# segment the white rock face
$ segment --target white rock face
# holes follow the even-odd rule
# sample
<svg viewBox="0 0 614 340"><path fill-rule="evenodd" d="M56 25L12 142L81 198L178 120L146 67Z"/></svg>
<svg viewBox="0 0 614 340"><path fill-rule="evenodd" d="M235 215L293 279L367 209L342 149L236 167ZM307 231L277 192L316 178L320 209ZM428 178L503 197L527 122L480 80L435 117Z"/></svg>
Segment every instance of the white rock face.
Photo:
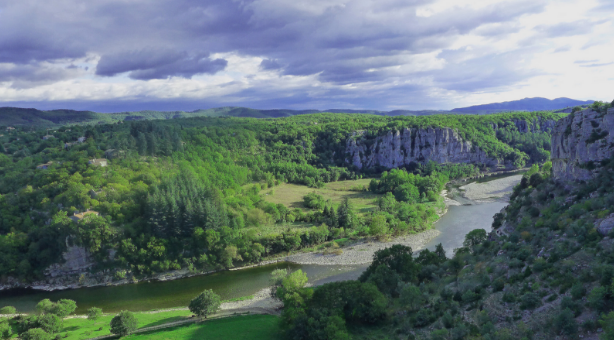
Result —
<svg viewBox="0 0 614 340"><path fill-rule="evenodd" d="M593 161L593 165L598 166L600 161L610 158L613 154L614 138L614 110L611 109L604 115L590 109L586 109L564 118L557 122L552 134L551 158L553 163L553 173L556 178L562 180L589 180L596 172L588 167Z"/></svg>
<svg viewBox="0 0 614 340"><path fill-rule="evenodd" d="M84 247L76 246L69 246L67 250L63 255L65 262L61 264L55 264L46 269L46 274L51 277L70 275L77 274L87 271L94 264L88 251Z"/></svg>
<svg viewBox="0 0 614 340"><path fill-rule="evenodd" d="M393 168L409 164L413 162L422 163L430 160L440 163L481 163L491 167L503 165L502 161L490 157L482 150L475 146L469 141L463 140L455 129L449 128L433 128L419 129L406 128L400 131L389 132L385 135L377 137L372 141L368 141L361 137L365 132L356 132L346 142L347 163L352 164L360 169L378 166Z"/></svg>

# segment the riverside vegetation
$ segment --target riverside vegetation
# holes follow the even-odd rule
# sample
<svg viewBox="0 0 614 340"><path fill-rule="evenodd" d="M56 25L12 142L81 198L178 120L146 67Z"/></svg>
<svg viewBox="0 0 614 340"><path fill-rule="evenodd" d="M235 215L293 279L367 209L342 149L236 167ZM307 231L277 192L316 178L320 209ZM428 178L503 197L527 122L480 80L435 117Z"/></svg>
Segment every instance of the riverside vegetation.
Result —
<svg viewBox="0 0 614 340"><path fill-rule="evenodd" d="M349 166L345 158L345 144L354 131L365 130L366 141L388 131L408 127L425 128L443 126L457 129L458 133L491 156L512 167L543 161L547 156L549 131L520 131L514 121L556 120L564 115L543 112L478 116L383 117L366 115L318 114L279 119L195 118L88 126L69 126L53 131L24 128L8 129L0 138L0 273L4 280L11 278L24 283L44 279L47 267L62 261L62 254L70 245L83 247L93 262L90 273L103 273L114 280L130 279L182 268L192 271L222 269L260 261L263 257L307 247L340 238L417 232L429 227L436 215L437 194L447 180L473 175L482 170L479 164L409 164L405 170L392 170L368 186L372 192L382 195L376 211L356 213L351 199L306 211L268 202L261 191L284 182L320 188L331 182L381 175L384 168L357 169ZM262 233L259 228L288 224L288 228L271 233ZM73 223L73 212L86 212L80 223ZM103 158L108 157L108 166L93 160ZM88 208L98 213L87 213Z"/></svg>
<svg viewBox="0 0 614 340"><path fill-rule="evenodd" d="M200 321L218 312L221 304L220 297L211 290L205 290L191 301L188 307L189 311L181 308L171 310L135 313L128 311L122 311L115 315L103 315L102 309L94 307L87 310L86 318L80 317L67 318L77 307L75 301L66 299L53 302L48 299L42 300L37 304L35 313L30 315L24 314L16 315L16 308L9 306L3 307L0 311L5 318L0 319L0 338L5 339L18 338L26 340L77 339L85 339L95 337L115 335L119 337L125 337L142 328L141 334L152 327L163 325L176 326L177 322L192 324L196 321ZM255 318L234 318L230 321L221 322L222 326L214 331L213 336L221 339L222 334L242 334L231 327L247 327L251 331L256 331L257 335L253 336L244 333L247 339L258 339L262 337L259 333L268 331L272 334L279 333L278 327L268 318L259 316ZM205 329L218 328L219 321L205 324ZM264 327L252 324L255 321L264 321ZM185 326L178 333L186 333ZM196 333L203 331L200 326ZM200 319L191 319L195 315ZM164 332L173 332L172 328ZM193 330L188 327L188 334Z"/></svg>
<svg viewBox="0 0 614 340"><path fill-rule="evenodd" d="M604 159L592 166L595 176L586 182L557 182L553 175L551 163L533 164L511 196L509 206L495 216L492 233L477 229L467 234L463 246L447 256L440 245L433 251L425 250L414 256L411 248L399 245L376 252L372 263L357 281L334 282L317 287L306 287L307 277L300 270L292 273L274 272L272 295L284 304L279 326L283 336L289 339L491 339L540 339L590 337L604 339L614 339L614 264L612 235L597 230L609 216L614 198L614 159ZM242 217L248 222L250 210L261 209L263 216L274 216L264 205L266 201L249 182L258 181L261 189L277 181L308 185L317 188L334 179L353 179L368 175L381 174L360 189L380 195L375 208L362 214L356 213L348 199L336 205L316 193L304 196L305 209L287 210L325 224L317 229L331 233L342 228L345 235L384 235L398 231L398 225L407 225L407 232L417 231L400 212L426 210L437 200L437 193L449 179L475 173L475 166L456 165L446 166L430 163L382 172L378 169L357 170L341 166L343 161L332 153L322 159L318 151L299 165L303 168L315 171L316 177L304 176L313 173L269 171L281 157L257 165L262 177L254 175L256 168L233 162L236 169L248 169L250 176L242 186L214 190L201 183L215 183L216 173L203 179L195 167L191 173L180 167L182 160L166 159L164 174L148 185L144 202L155 201L154 195L172 193L174 189L188 191L196 184L194 198L204 194L226 218L229 226L207 228L206 232L228 229L240 234L248 226L236 223ZM521 143L513 147L499 140L490 120L501 119L501 124L513 131L511 118L535 113L477 117L474 122L484 134L472 140L480 147L507 160L512 167L537 162L547 153L541 151L529 156ZM242 199L245 185L256 192L257 200L252 209L241 210L232 205L227 197ZM321 129L335 129L342 125L338 122L327 127L322 122L324 115L288 119ZM276 148L265 143L263 154L246 154L243 149L227 155L234 160L270 154ZM161 166L164 157L136 155L137 151L132 156L154 169ZM431 124L445 122L450 125L458 124L462 117L429 117ZM122 220L123 224L112 217L108 219L109 227L126 232L130 219ZM164 335L183 337L196 331L179 327ZM222 120L213 124L227 124L219 135L236 133L229 126L241 123ZM300 142L297 152L317 149L318 139L314 136L309 147ZM611 104L596 103L594 109L606 113ZM374 130L379 117L362 126ZM549 132L529 132L537 140ZM102 263L120 265L105 257L98 260ZM490 147L481 144L480 140L500 143ZM161 126L171 129L176 122L163 122ZM274 141L273 145L283 148L284 142ZM383 118L393 125L395 118ZM326 176L332 173L340 174L338 178ZM125 161L130 161L130 152L126 152ZM267 135L274 140L280 133ZM76 243L84 241L73 234ZM229 264L241 263L236 257ZM210 249L205 247L205 255L210 256ZM344 115L341 120L356 118ZM54 215L67 213L61 210Z"/></svg>
<svg viewBox="0 0 614 340"><path fill-rule="evenodd" d="M598 176L587 183L564 187L557 184L552 177L550 163L531 169L514 190L509 207L495 216L494 231L489 235L482 229L471 231L465 238L464 245L448 258L440 247L434 252L426 250L413 257L411 248L397 245L376 253L372 263L357 281L336 282L313 288L290 285L278 293L284 304L281 325L289 339L494 339L575 339L579 336L614 340L614 243L612 238L599 234L595 228L596 222L610 214L614 198L614 158L604 162Z"/></svg>

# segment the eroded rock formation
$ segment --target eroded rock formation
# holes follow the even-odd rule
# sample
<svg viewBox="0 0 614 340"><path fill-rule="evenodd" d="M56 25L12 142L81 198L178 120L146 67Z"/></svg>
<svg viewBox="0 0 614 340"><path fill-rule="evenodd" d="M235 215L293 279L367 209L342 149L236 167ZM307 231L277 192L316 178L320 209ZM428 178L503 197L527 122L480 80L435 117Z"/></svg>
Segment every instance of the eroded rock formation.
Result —
<svg viewBox="0 0 614 340"><path fill-rule="evenodd" d="M378 166L392 168L407 165L413 162L425 162L430 160L440 163L479 163L491 166L502 165L499 160L490 157L482 150L475 146L470 141L462 139L457 131L451 128L434 128L418 129L406 128L400 131L389 132L370 141L363 139L363 132L356 132L346 143L346 151L347 157L346 162L355 166L360 169Z"/></svg>
<svg viewBox="0 0 614 340"><path fill-rule="evenodd" d="M559 120L556 124L552 134L552 146L551 157L553 164L553 171L554 177L560 180L588 180L593 176L599 167L600 161L610 158L614 151L614 109L609 109L605 115L590 109L586 109Z"/></svg>

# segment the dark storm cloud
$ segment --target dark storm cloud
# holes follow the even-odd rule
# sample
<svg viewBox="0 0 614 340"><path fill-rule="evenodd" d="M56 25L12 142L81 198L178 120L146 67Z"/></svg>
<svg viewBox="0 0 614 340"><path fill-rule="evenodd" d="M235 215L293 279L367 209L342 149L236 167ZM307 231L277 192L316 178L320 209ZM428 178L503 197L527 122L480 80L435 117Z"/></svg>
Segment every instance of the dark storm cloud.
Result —
<svg viewBox="0 0 614 340"><path fill-rule="evenodd" d="M133 79L143 80L156 79L164 79L173 76L189 78L197 74L207 73L212 74L222 70L226 67L227 61L223 59L210 59L208 53L198 54L191 56L186 52L180 52L164 49L149 48L136 51L127 51L109 55L103 55L100 60L96 70L96 74L102 76L112 76L129 71L129 77Z"/></svg>
<svg viewBox="0 0 614 340"><path fill-rule="evenodd" d="M74 77L79 74L79 68L73 68L55 67L51 65L47 65L38 63L26 64L12 64L4 63L0 65L0 83L5 82L11 82L13 87L21 89L52 83Z"/></svg>
<svg viewBox="0 0 614 340"><path fill-rule="evenodd" d="M261 62L260 67L261 69L266 70L274 70L279 69L282 67L281 66L276 60L268 59L263 59Z"/></svg>
<svg viewBox="0 0 614 340"><path fill-rule="evenodd" d="M266 0L238 1L193 1L189 0L165 1L99 1L83 6L67 0L53 5L24 0L22 4L1 4L0 20L9 17L13 18L0 26L0 61L13 63L76 57L94 53L102 56L96 74L106 76L127 72L135 79L150 79L174 76L188 77L200 73L214 73L224 68L223 60L210 61L199 56L199 51L232 52L263 56L285 66L284 74L303 75L321 73L324 81L343 83L369 81L375 76L365 74L366 69L387 66L387 61L377 66L377 60L371 60L368 65L363 59L400 53L424 53L449 46L457 35L466 33L486 23L506 22L524 14L542 11L544 5L543 1L521 1L496 4L477 10L466 8L454 8L427 18L415 16L416 7L432 2L428 0L406 1L370 1L366 0L329 2L317 1L306 3L310 10L281 1ZM32 16L43 21L28 28L20 23L32 21ZM272 67L270 63L264 62L262 67Z"/></svg>
<svg viewBox="0 0 614 340"><path fill-rule="evenodd" d="M408 56L449 49L459 36L472 32L483 36L496 37L515 32L518 26L513 22L523 15L542 12L547 0L511 0L476 9L469 7L454 7L427 17L417 15L416 10L421 6L432 4L433 0L314 0L301 2L276 0L221 1L217 0L132 0L102 0L83 3L75 0L52 0L44 2L33 0L0 0L0 62L27 67L33 63L45 61L57 62L100 55L99 63L94 66L98 77L109 77L125 74L132 79L145 80L175 77L189 78L199 74L214 74L226 68L227 60L212 59L209 53L233 53L264 58L259 67L263 70L277 70L284 75L298 76L317 75L320 81L335 85L362 83L384 83L397 77L393 69L407 64ZM502 56L491 56L472 62L447 62L443 70L425 73L446 89L471 90L499 86L502 81L519 81L531 75L517 70L497 70L513 63ZM53 79L53 75L34 71L20 75L13 70L12 76L4 75L4 79L27 79L45 81ZM403 96L409 89L404 87L402 91L388 90L384 96L373 99L374 92L369 93L370 100L395 102L391 95ZM287 96L299 102L314 97L299 95L309 90L305 88ZM365 93L343 92L341 105L349 98L365 98ZM63 69L58 72L57 79L71 75ZM424 85L421 90L411 89L416 96L425 94ZM263 95L279 98L277 92L266 93L259 89ZM480 62L488 62L488 70L480 69ZM463 77L450 77L451 72L462 72ZM446 61L451 56L445 53L439 56ZM474 76L463 67L477 70ZM325 95L337 96L331 92L321 92Z"/></svg>

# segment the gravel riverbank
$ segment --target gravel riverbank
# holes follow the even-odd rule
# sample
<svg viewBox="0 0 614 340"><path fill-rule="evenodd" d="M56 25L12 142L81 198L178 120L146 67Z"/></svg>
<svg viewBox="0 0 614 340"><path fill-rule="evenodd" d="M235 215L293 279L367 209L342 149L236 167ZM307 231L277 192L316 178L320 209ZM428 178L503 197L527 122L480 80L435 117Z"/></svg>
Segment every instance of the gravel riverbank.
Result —
<svg viewBox="0 0 614 340"><path fill-rule="evenodd" d="M367 264L371 263L375 252L382 249L390 247L396 244L401 244L411 247L414 252L423 249L425 244L433 238L441 233L436 230L433 229L417 234L400 237L387 242L369 242L365 241L342 249L343 253L339 255L323 255L319 252L301 253L286 257L287 261L299 264L334 265L352 265Z"/></svg>
<svg viewBox="0 0 614 340"><path fill-rule="evenodd" d="M461 190L464 197L477 203L489 202L502 200L507 201L515 185L519 183L523 175L516 175L480 183L474 182L459 188Z"/></svg>

